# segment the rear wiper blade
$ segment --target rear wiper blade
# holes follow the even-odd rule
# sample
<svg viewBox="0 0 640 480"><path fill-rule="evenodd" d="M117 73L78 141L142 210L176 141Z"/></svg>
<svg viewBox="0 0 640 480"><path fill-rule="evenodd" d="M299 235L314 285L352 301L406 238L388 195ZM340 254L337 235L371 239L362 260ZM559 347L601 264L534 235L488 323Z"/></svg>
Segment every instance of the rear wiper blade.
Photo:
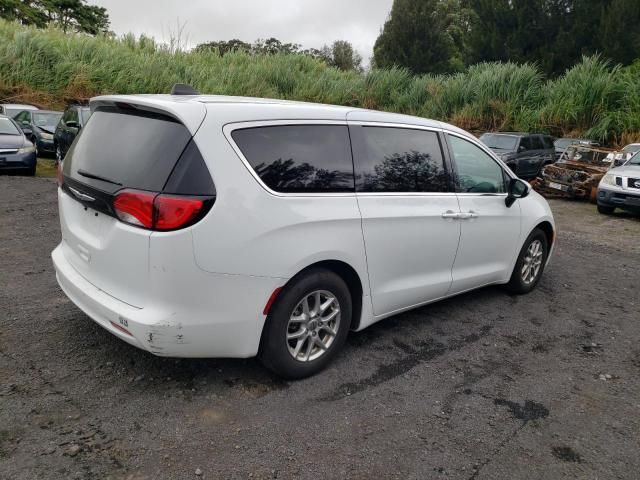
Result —
<svg viewBox="0 0 640 480"><path fill-rule="evenodd" d="M89 178L102 181L108 183L113 184L118 186L122 186L122 184L113 180L97 175L91 173L81 169L80 168L77 172L78 174L87 178Z"/></svg>

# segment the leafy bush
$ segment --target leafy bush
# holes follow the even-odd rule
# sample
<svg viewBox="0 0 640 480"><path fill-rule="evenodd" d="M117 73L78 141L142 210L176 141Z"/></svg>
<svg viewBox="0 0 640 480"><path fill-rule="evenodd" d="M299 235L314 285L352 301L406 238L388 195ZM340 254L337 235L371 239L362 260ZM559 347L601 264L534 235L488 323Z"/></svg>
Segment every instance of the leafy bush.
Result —
<svg viewBox="0 0 640 480"><path fill-rule="evenodd" d="M377 109L428 117L450 122L474 131L499 129L512 130L545 131L558 136L568 134L589 136L600 141L621 142L640 138L640 63L624 68L611 65L599 57L587 57L556 80L546 80L536 65L507 63L481 63L457 74L412 76L405 68L377 69L364 73L341 71L309 56L292 54L254 55L236 51L221 56L217 51L183 51L157 43L148 37L125 36L120 39L80 34L67 34L55 29L39 30L0 20L0 98L37 98L46 106L62 106L66 97L85 97L109 93L167 93L176 82L189 83L202 93L282 98Z"/></svg>

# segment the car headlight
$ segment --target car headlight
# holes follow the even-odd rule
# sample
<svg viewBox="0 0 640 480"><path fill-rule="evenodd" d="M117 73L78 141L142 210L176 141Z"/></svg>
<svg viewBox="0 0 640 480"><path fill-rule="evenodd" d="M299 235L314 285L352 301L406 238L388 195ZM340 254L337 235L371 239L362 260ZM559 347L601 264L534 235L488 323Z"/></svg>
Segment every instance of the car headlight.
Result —
<svg viewBox="0 0 640 480"><path fill-rule="evenodd" d="M35 147L34 145L31 145L23 147L19 149L18 148L18 153L21 154L30 153L35 152Z"/></svg>
<svg viewBox="0 0 640 480"><path fill-rule="evenodd" d="M604 175L604 176L601 180L601 182L602 184L616 186L615 175L608 173Z"/></svg>
<svg viewBox="0 0 640 480"><path fill-rule="evenodd" d="M53 140L53 135L49 133L43 132L41 132L40 135L42 139L49 140Z"/></svg>

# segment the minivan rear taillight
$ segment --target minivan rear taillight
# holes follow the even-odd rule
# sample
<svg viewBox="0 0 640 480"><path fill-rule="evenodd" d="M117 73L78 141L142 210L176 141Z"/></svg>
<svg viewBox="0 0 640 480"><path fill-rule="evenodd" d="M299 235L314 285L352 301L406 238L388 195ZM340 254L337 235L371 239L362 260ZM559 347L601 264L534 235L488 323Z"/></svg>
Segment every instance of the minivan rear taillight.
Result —
<svg viewBox="0 0 640 480"><path fill-rule="evenodd" d="M150 192L134 190L125 190L115 195L113 203L114 210L118 218L125 223L143 228L159 231L166 231L177 230L193 224L203 216L213 202L213 198L161 194Z"/></svg>

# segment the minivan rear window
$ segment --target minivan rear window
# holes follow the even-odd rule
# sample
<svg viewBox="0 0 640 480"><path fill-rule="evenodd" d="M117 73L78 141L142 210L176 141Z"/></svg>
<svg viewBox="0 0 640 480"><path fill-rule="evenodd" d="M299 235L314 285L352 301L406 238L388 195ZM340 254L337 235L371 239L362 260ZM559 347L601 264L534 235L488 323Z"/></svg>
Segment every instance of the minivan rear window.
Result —
<svg viewBox="0 0 640 480"><path fill-rule="evenodd" d="M354 192L354 178L348 127L341 125L279 125L234 130L231 136L251 166L265 184L271 189L279 192L292 193L341 192Z"/></svg>
<svg viewBox="0 0 640 480"><path fill-rule="evenodd" d="M93 113L91 119L83 129L65 159L63 169L65 176L106 192L112 193L122 188L129 188L153 191L161 191L178 160L191 139L191 135L185 126L168 116L132 109L121 109L114 107L101 107Z"/></svg>

